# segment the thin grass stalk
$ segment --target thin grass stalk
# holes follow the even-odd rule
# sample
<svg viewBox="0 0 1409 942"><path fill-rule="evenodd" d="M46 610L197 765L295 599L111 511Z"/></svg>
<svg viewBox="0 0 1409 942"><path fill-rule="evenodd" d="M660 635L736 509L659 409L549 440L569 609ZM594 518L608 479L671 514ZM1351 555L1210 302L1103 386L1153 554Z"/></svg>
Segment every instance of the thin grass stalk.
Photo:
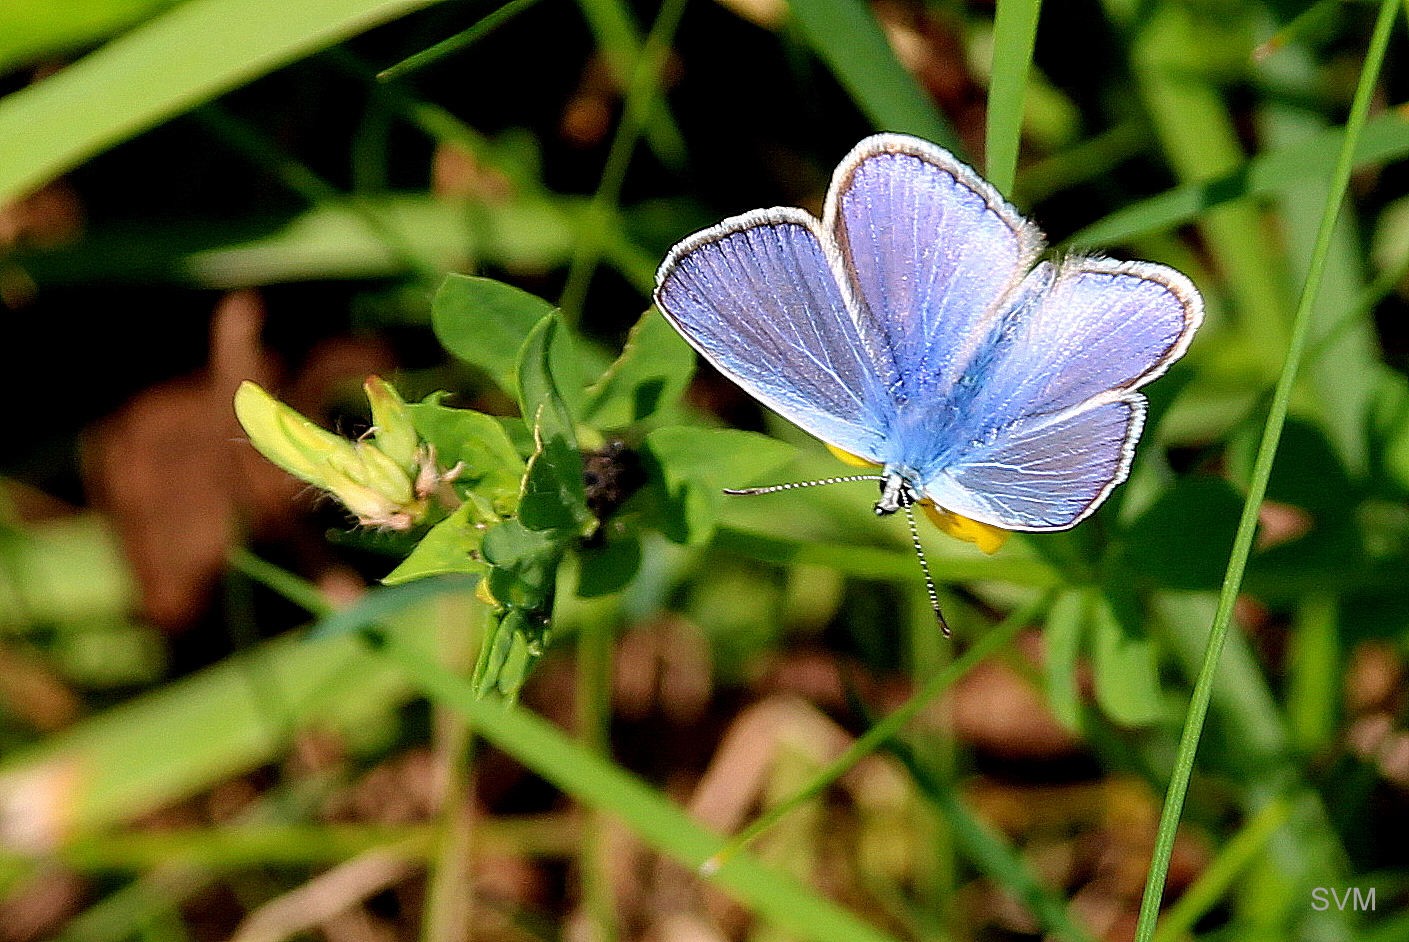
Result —
<svg viewBox="0 0 1409 942"><path fill-rule="evenodd" d="M577 0L577 4L613 76L626 97L626 104L630 105L631 91L651 55L649 37L642 43L632 7L624 0ZM641 130L654 154L667 165L677 165L684 159L685 145L679 129L671 116L663 109L657 113L645 116L650 119ZM664 11L664 5L657 15L657 26Z"/></svg>
<svg viewBox="0 0 1409 942"><path fill-rule="evenodd" d="M381 82L393 81L413 71L423 68L464 50L535 4L539 0L510 0L466 29L423 50L377 73L376 79Z"/></svg>
<svg viewBox="0 0 1409 942"><path fill-rule="evenodd" d="M597 192L581 220L577 243L559 306L567 323L575 325L579 319L593 273L601 257L606 237L604 230L619 227L617 206L633 151L661 98L659 82L687 0L665 0L648 36L627 90L624 111L615 133Z"/></svg>
<svg viewBox="0 0 1409 942"><path fill-rule="evenodd" d="M1364 124L1386 51L1396 11L1396 0L1382 0L1339 154L1308 273L1294 319L1287 356L1276 387L1252 475L1200 672L1193 692L1160 822L1136 930L1136 942L1149 942L1153 938L1177 828L1212 691L1214 677L1230 625L1233 607L1241 586L1256 529L1256 525L1307 340L1313 308L1332 243L1335 225L1352 170L1355 146Z"/></svg>
<svg viewBox="0 0 1409 942"><path fill-rule="evenodd" d="M931 804L921 804L923 816L918 822L920 829L916 836L918 869L915 879L916 908L931 916L933 929L959 936L961 928L958 906L959 871L956 844L952 830ZM954 660L953 640L936 631L927 595L917 590L911 592L909 642L911 682L916 690L925 689L930 680L950 668ZM917 753L944 781L953 781L956 774L956 749L954 737L953 683L947 685L929 714L937 720L934 729L916 733L914 739Z"/></svg>
<svg viewBox="0 0 1409 942"><path fill-rule="evenodd" d="M1032 60L1041 5L1041 0L998 0L995 11L992 67L987 112L985 155L986 179L1004 195L1011 199L1021 140L1024 92Z"/></svg>
<svg viewBox="0 0 1409 942"><path fill-rule="evenodd" d="M958 845L979 870L995 885L1000 886L1034 917L1046 937L1065 942L1095 942L1073 917L1066 900L1043 884L1019 851L998 831L974 813L952 782L941 781L918 759L907 741L896 739L888 742L887 747L906 767L919 791L945 821Z"/></svg>
<svg viewBox="0 0 1409 942"><path fill-rule="evenodd" d="M736 835L700 868L706 873L712 872L794 810L817 796L869 754L894 737L921 711L978 663L1010 642L1022 628L1036 618L1050 606L1054 593L1049 590L1032 602L1013 612L959 657L951 660L945 669L937 673L903 705L884 718L859 737L835 760L819 772L809 784L786 799L774 805L747 827Z"/></svg>
<svg viewBox="0 0 1409 942"><path fill-rule="evenodd" d="M1155 935L1154 942L1177 942L1193 932L1194 927L1253 866L1265 852L1277 829L1283 825L1292 811L1291 803L1282 797L1267 802L1222 849L1219 853L1167 912Z"/></svg>
<svg viewBox="0 0 1409 942"><path fill-rule="evenodd" d="M579 626L576 650L576 718L579 738L584 747L605 758L610 758L611 682L612 668L612 638L607 625L594 613L589 613ZM593 930L591 938L595 942L614 942L619 936L612 879L615 870L610 859L610 819L602 810L589 805L585 807L586 819L577 854L578 874L583 908Z"/></svg>
<svg viewBox="0 0 1409 942"><path fill-rule="evenodd" d="M379 240L393 258L428 288L438 284L445 273L437 263L422 256L376 205L353 194L346 194L314 172L309 166L291 157L261 129L241 119L217 102L194 108L189 116L214 136L275 177L280 183L314 207L346 210L357 218L373 236Z"/></svg>

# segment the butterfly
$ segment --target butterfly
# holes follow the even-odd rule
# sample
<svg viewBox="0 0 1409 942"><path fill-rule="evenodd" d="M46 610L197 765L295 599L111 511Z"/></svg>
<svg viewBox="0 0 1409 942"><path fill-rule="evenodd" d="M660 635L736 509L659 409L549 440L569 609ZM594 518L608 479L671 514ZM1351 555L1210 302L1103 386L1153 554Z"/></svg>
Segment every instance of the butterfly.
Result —
<svg viewBox="0 0 1409 942"><path fill-rule="evenodd" d="M862 139L835 169L820 221L800 208L780 207L751 211L689 236L669 251L656 276L655 303L680 334L716 368L760 401L853 462L876 467L880 473L740 491L752 493L845 480L880 481L879 516L906 509L917 550L912 506L919 503L946 531L993 551L1008 531L1042 532L1069 529L1090 515L1127 476L1148 406L1138 390L1184 354L1203 317L1202 299L1189 278L1164 265L1079 255L1045 260L1045 236L974 171L939 146L905 135L881 134Z"/></svg>

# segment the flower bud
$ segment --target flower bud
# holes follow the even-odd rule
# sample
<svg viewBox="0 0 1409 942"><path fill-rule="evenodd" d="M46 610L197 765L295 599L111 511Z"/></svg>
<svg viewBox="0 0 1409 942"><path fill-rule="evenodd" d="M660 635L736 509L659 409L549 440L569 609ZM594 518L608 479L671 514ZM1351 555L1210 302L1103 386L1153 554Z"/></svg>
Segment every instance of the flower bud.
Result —
<svg viewBox="0 0 1409 942"><path fill-rule="evenodd" d="M368 377L363 386L371 408L372 429L371 436L377 447L408 474L415 474L418 467L419 437L406 404L392 385L376 375Z"/></svg>
<svg viewBox="0 0 1409 942"><path fill-rule="evenodd" d="M248 380L241 385L235 396L236 414L254 446L269 460L300 479L332 494L366 525L399 530L406 530L425 517L429 503L415 493L414 473L419 470L416 457L418 449L404 404L388 387L372 394L376 385L370 381L367 387L376 417L378 408L390 432L387 439L391 446L410 454L409 467L381 450L381 439L351 441L322 429ZM409 450L404 449L407 432L413 437Z"/></svg>

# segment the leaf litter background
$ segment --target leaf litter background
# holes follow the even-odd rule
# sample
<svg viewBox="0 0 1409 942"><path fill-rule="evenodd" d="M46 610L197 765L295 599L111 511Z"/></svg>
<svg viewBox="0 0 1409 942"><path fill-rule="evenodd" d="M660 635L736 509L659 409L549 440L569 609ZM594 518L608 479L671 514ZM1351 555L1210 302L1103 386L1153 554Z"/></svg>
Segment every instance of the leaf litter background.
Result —
<svg viewBox="0 0 1409 942"><path fill-rule="evenodd" d="M5 441L0 671L0 939L740 938L769 936L769 924L490 747L469 748L462 723L416 696L402 673L348 637L307 645L289 633L309 618L226 561L242 545L348 602L388 572L407 544L354 532L345 514L266 463L244 443L229 402L245 378L349 436L366 429L358 385L369 372L394 377L408 399L446 388L458 404L507 415L513 402L441 349L430 330L429 295L444 271L487 273L558 301L624 108L618 69L658 11L542 0L463 52L383 87L371 76L488 14L476 3L438 3L279 70L90 159L0 212L0 288L14 373ZM1402 938L1408 765L1404 719L1406 468L1403 305L1405 136L1384 108L1390 143L1360 171L1323 305L1340 332L1324 343L1278 463L1240 621L1249 643L1229 653L1235 690L1216 709L1171 869L1169 903L1194 885L1182 924L1206 938ZM1040 23L1016 195L1050 234L1186 267L1210 297L1211 323L1185 368L1150 390L1169 420L1141 451L1178 475L1143 484L1147 506L1121 534L1126 577L1190 625L1206 626L1264 394L1278 366L1320 179L1283 179L1276 197L1133 222L1114 213L1189 182L1224 180L1224 195L1258 189L1242 158L1287 152L1343 118L1371 19L1359 4L1291 5L1051 3ZM609 624L610 660L563 632L524 690L528 706L591 742L609 713L611 756L722 834L788 793L945 662L899 530L866 520L868 494L849 492L728 509L730 528L711 548L653 544L640 590L563 616L564 625ZM1153 635L1163 687L1122 691L1118 670L1081 647L1085 604L1079 591L962 679L908 734L911 761L878 752L769 834L759 855L895 938L1030 938L1049 925L961 831L976 824L1014 853L1091 938L1130 938L1192 656L1175 630ZM652 117L630 165L590 289L569 312L585 335L613 352L644 308L653 265L676 238L734 212L780 203L818 208L832 166L886 108L816 26L843 8L695 3L687 7L665 71L669 110ZM892 51L970 159L982 154L992 6L871 4ZM7 92L46 80L76 56L171 4L105 4L98 23L54 2L1 46ZM1116 532L1113 513L1072 536L1012 549L947 598L971 640L1022 594L1001 584L1023 562L1082 555ZM836 466L703 367L688 395L696 414L799 442L798 478ZM1324 866L1344 886L1377 887L1377 913L1319 915L1284 864L1296 842L1336 849ZM738 534L761 533L822 550L771 561ZM414 616L431 625L469 626L475 604L466 598ZM1402 100L1403 23L1380 94L1385 107ZM447 664L464 663L467 630L437 640ZM1254 44L1291 25L1286 46L1259 60Z"/></svg>

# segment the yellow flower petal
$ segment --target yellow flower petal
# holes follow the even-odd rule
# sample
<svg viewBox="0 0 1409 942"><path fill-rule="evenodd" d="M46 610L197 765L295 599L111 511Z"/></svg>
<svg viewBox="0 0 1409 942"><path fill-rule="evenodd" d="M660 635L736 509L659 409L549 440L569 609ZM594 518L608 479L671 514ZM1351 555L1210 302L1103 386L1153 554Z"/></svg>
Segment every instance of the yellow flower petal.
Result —
<svg viewBox="0 0 1409 942"><path fill-rule="evenodd" d="M992 554L1001 549L1011 532L950 512L925 499L919 504L934 525L949 535L963 541L975 544L985 553ZM876 469L884 466L838 448L828 443L824 443L830 452L840 460L852 466Z"/></svg>
<svg viewBox="0 0 1409 942"><path fill-rule="evenodd" d="M848 464L853 466L873 469L882 467L882 465L872 462L867 459L861 457L842 450L828 443L824 443L830 452L840 460Z"/></svg>
<svg viewBox="0 0 1409 942"><path fill-rule="evenodd" d="M955 514L928 501L922 501L921 507L932 522L944 532L958 539L975 544L985 553L992 554L1002 547L1010 535L1009 531Z"/></svg>

